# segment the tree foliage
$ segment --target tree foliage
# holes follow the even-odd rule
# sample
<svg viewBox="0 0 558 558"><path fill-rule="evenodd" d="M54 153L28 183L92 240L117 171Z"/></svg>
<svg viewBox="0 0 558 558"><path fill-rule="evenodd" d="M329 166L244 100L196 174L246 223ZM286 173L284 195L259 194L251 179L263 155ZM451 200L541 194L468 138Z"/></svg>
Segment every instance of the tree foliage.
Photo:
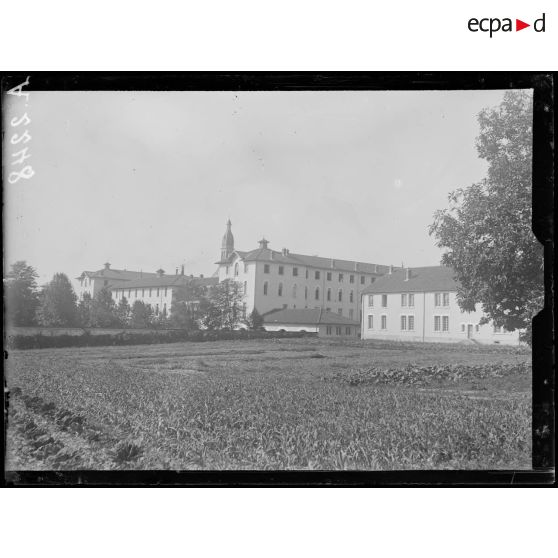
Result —
<svg viewBox="0 0 558 558"><path fill-rule="evenodd" d="M126 298L127 297L122 297L119 302L115 309L115 313L118 320L120 326L125 327L129 324L131 316L131 309Z"/></svg>
<svg viewBox="0 0 558 558"><path fill-rule="evenodd" d="M62 273L56 273L51 281L44 287L40 296L40 302L37 311L37 321L41 326L60 327L72 327L78 324L77 298L73 288L67 276Z"/></svg>
<svg viewBox="0 0 558 558"><path fill-rule="evenodd" d="M92 298L90 294L87 292L82 295L81 299L78 304L77 309L78 322L81 327L91 327L91 318Z"/></svg>
<svg viewBox="0 0 558 558"><path fill-rule="evenodd" d="M39 297L36 279L38 276L35 269L24 261L17 261L12 265L10 270L7 275L5 285L5 293L6 315L8 323L15 326L30 326L35 324L36 311L39 303Z"/></svg>
<svg viewBox="0 0 558 558"><path fill-rule="evenodd" d="M263 325L263 318L255 307L250 314L245 318L244 322L247 327L252 330L256 330L260 329Z"/></svg>
<svg viewBox="0 0 558 558"><path fill-rule="evenodd" d="M544 294L543 275L543 250L532 232L531 187L532 153L532 97L527 92L506 92L501 104L496 108L483 110L478 117L480 133L477 139L478 155L488 162L487 177L480 182L453 192L449 195L449 208L436 212L429 232L436 238L438 246L445 249L441 262L454 269L458 283L458 301L463 310L472 312L479 303L485 316L484 322L491 320L509 330L524 329L530 331L531 317L542 308Z"/></svg>
<svg viewBox="0 0 558 558"><path fill-rule="evenodd" d="M148 305L140 301L136 300L132 306L130 316L130 323L131 327L136 328L148 328L152 326L154 317L152 308Z"/></svg>
<svg viewBox="0 0 558 558"><path fill-rule="evenodd" d="M108 288L102 288L91 301L90 318L90 325L93 327L97 327L108 328L120 325L116 311L116 307L110 291Z"/></svg>
<svg viewBox="0 0 558 558"><path fill-rule="evenodd" d="M208 316L214 328L231 330L236 328L239 324L242 318L242 304L243 295L240 283L231 279L227 279L212 287L209 294Z"/></svg>

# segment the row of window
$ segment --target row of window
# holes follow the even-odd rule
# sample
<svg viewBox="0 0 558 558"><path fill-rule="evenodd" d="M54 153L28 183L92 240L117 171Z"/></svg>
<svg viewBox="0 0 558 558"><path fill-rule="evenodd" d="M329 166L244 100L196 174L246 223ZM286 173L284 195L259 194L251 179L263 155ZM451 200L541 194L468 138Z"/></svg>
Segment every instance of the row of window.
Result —
<svg viewBox="0 0 558 558"><path fill-rule="evenodd" d="M414 331L415 327L415 315L400 315L400 331ZM441 331L445 332L449 331L449 316L434 316L434 331ZM380 330L387 330L387 315L380 315ZM367 325L369 329L374 329L374 317L371 313L367 318L368 322Z"/></svg>
<svg viewBox="0 0 558 558"><path fill-rule="evenodd" d="M444 306L445 307L449 306L449 293L434 293L434 303L436 307ZM400 295L401 307L415 307L415 295L412 293L403 293ZM388 297L386 293L381 295L381 307L387 307L388 301ZM374 304L374 295L368 295L368 306L373 308Z"/></svg>
<svg viewBox="0 0 558 558"><path fill-rule="evenodd" d="M344 334L343 333L343 328L339 326L335 326L335 335L339 336ZM333 335L333 326L326 326L326 335ZM352 327L348 326L344 328L345 334L346 335L351 335L352 333L351 328Z"/></svg>
<svg viewBox="0 0 558 558"><path fill-rule="evenodd" d="M166 286L164 289L160 288L154 288L144 289L146 288L141 289L141 297L145 297L147 291L149 297L153 296L153 292L155 291L157 297L160 296L161 292L165 292L163 296L167 297L168 293L168 289ZM128 299L132 298L132 292L137 299L140 289L134 289L133 291L130 288L128 291ZM124 297L126 292L125 290L115 290L115 297L116 299Z"/></svg>
<svg viewBox="0 0 558 558"><path fill-rule="evenodd" d="M282 297L284 293L284 288L282 283L279 283L277 289L277 296ZM320 300L321 296L320 287L316 287L314 291L314 300ZM298 288L296 284L294 284L291 289L291 295L293 299L297 297ZM336 301L343 302L344 295L342 289L339 289L336 297ZM263 285L263 295L267 296L269 293L269 284L266 280ZM326 294L326 299L328 302L332 301L332 290L328 288ZM349 302L354 303L354 292L352 289L349 293ZM304 298L308 300L308 287L304 286ZM246 282L245 284L245 293L246 291Z"/></svg>
<svg viewBox="0 0 558 558"><path fill-rule="evenodd" d="M321 280L322 274L323 272L319 270L314 270L313 275L315 280ZM277 267L278 275L285 275L285 266L279 265ZM271 274L271 264L264 264L264 274ZM344 282L345 273L337 273L337 279L339 283ZM299 276L299 267L293 267L291 271L293 277ZM326 272L325 275L327 281L333 281L333 272ZM353 274L349 274L349 283L353 285L356 281L356 276ZM363 275L360 278L360 284L364 285L367 278ZM305 278L308 279L310 275L309 269L305 269ZM235 266L235 275L238 275L238 262ZM370 279L370 283L374 283L375 277L371 276ZM246 265L245 270L246 272Z"/></svg>

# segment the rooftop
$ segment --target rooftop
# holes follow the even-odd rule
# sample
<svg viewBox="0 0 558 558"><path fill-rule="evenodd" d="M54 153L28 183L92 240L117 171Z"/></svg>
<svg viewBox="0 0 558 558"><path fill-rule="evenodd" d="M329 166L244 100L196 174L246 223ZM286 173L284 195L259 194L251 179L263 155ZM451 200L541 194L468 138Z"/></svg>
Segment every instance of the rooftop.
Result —
<svg viewBox="0 0 558 558"><path fill-rule="evenodd" d="M198 277L182 275L165 275L159 276L150 274L150 276L130 280L121 285L117 285L110 287L113 289L126 289L145 287L158 287L181 286L185 286L192 283L197 286L210 286L218 284L218 277Z"/></svg>
<svg viewBox="0 0 558 558"><path fill-rule="evenodd" d="M398 268L394 268L391 274L389 273L380 277L372 284L366 287L361 294L382 293L417 292L452 291L457 291L457 283L454 277L454 272L451 268L443 266L430 266L408 269ZM407 270L409 276L407 280Z"/></svg>
<svg viewBox="0 0 558 558"><path fill-rule="evenodd" d="M321 309L281 309L274 310L263 315L264 324L282 324L289 325L294 324L299 325L316 325L320 324L333 325L346 325L359 326L359 322L350 319L340 315Z"/></svg>

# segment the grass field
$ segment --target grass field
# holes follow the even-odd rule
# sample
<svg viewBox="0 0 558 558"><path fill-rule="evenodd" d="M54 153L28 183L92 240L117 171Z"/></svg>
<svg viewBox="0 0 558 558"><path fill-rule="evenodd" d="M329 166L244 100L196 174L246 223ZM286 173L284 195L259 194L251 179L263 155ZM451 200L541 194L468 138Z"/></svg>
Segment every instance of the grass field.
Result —
<svg viewBox="0 0 558 558"><path fill-rule="evenodd" d="M350 341L335 342L318 339L279 339L76 349L47 349L10 352L5 371L10 392L6 469L322 469L390 470L395 469L527 469L531 467L531 385L530 352L516 348Z"/></svg>

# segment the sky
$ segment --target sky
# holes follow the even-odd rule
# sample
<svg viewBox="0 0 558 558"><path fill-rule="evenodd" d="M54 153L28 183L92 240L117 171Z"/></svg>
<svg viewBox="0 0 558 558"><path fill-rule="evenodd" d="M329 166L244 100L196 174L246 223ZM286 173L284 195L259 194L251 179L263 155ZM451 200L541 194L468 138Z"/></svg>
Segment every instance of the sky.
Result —
<svg viewBox="0 0 558 558"><path fill-rule="evenodd" d="M7 140L25 126L9 127L12 119L26 112L31 121L25 127L32 138L26 143L34 176L10 185L4 175L4 265L23 259L38 270L40 283L45 283L58 271L75 278L84 270L98 270L108 261L113 268L173 273L184 263L187 273L211 275L215 271L226 221L231 219L236 249L251 250L264 235L273 249L326 257L414 267L440 264L441 251L427 232L435 211L447 207L449 192L483 179L487 164L476 155L475 140L479 130L476 116L481 109L499 104L504 91L363 92L359 91L277 92L30 92L26 108L24 98L8 97L3 121ZM17 146L5 141L3 153L5 174Z"/></svg>

